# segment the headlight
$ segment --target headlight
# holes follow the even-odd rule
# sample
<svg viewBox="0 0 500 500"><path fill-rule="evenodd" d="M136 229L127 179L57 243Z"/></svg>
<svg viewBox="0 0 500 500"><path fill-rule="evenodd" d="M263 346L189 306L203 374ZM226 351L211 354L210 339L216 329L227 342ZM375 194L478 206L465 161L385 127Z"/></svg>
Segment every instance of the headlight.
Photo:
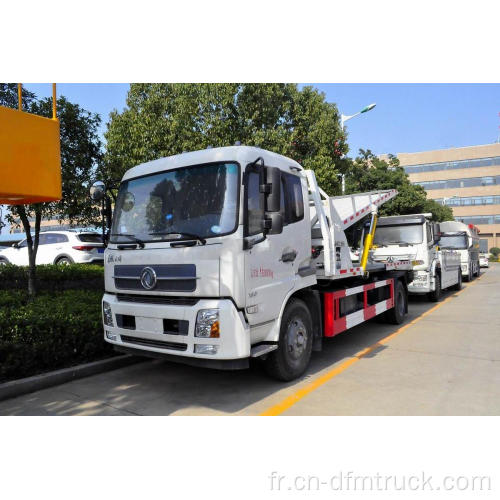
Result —
<svg viewBox="0 0 500 500"><path fill-rule="evenodd" d="M204 309L199 311L198 311L197 315L195 331L195 337L214 338L220 338L219 321L219 309Z"/></svg>
<svg viewBox="0 0 500 500"><path fill-rule="evenodd" d="M105 301L104 300L102 304L103 308L103 320L105 325L108 326L113 327L114 325L112 312L111 307L109 303Z"/></svg>

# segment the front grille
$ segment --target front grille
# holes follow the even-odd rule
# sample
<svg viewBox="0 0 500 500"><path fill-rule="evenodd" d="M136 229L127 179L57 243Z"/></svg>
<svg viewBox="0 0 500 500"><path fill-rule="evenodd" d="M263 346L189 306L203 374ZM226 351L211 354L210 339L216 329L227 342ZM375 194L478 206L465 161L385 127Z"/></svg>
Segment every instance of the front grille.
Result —
<svg viewBox="0 0 500 500"><path fill-rule="evenodd" d="M153 265L149 266L137 265L116 265L114 268L114 279L116 288L128 290L145 290L141 283L141 274L145 267L150 267L155 271L157 278L157 283L153 290L160 291L183 292L192 292L196 290L197 283L196 268L195 264L168 264L164 265Z"/></svg>
<svg viewBox="0 0 500 500"><path fill-rule="evenodd" d="M135 303L156 304L171 305L188 306L193 306L197 304L199 300L198 298L180 297L167 297L159 296L139 295L121 294L117 294L117 300L121 302L131 302Z"/></svg>
<svg viewBox="0 0 500 500"><path fill-rule="evenodd" d="M182 343L163 341L153 340L121 335L122 342L152 347L156 347L166 349L181 351L187 351L187 343Z"/></svg>

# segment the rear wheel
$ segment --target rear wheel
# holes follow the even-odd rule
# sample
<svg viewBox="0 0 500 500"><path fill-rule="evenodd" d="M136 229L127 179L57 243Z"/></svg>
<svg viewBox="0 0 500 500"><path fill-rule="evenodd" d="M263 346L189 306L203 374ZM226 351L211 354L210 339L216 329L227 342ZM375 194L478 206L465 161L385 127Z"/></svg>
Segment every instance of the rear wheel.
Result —
<svg viewBox="0 0 500 500"><path fill-rule="evenodd" d="M9 264L9 261L8 260L4 258L0 258L0 266Z"/></svg>
<svg viewBox="0 0 500 500"><path fill-rule="evenodd" d="M451 288L454 290L458 291L462 289L462 275L461 270L459 267L458 274L458 280L457 284L456 284Z"/></svg>
<svg viewBox="0 0 500 500"><path fill-rule="evenodd" d="M68 257L60 257L56 262L57 265L69 265L73 263L73 261Z"/></svg>
<svg viewBox="0 0 500 500"><path fill-rule="evenodd" d="M394 307L384 313L386 321L393 324L400 324L404 321L406 313L407 307L407 303L408 297L404 286L400 279L395 282L394 299Z"/></svg>
<svg viewBox="0 0 500 500"><path fill-rule="evenodd" d="M442 291L441 288L441 282L440 275L436 273L435 280L435 290L429 293L429 300L433 302L437 302L440 300Z"/></svg>
<svg viewBox="0 0 500 500"><path fill-rule="evenodd" d="M269 375L279 380L288 381L295 379L304 373L308 365L311 356L313 340L312 320L308 309L306 305L302 300L296 299L291 299L284 312L281 324L278 348L269 355L265 362L265 367Z"/></svg>

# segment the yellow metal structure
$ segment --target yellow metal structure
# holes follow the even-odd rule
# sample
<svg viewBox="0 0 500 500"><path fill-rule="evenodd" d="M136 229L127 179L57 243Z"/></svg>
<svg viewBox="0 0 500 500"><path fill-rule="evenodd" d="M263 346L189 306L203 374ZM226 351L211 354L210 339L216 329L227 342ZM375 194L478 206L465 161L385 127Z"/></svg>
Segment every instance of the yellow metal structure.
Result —
<svg viewBox="0 0 500 500"><path fill-rule="evenodd" d="M372 218L370 226L370 232L366 235L363 247L363 251L360 263L360 265L365 271L367 262L369 251L372 247L377 221L377 215L372 213Z"/></svg>
<svg viewBox="0 0 500 500"><path fill-rule="evenodd" d="M18 90L19 103L18 110L0 106L0 204L9 204L14 205L58 200L62 198L61 183L60 136L60 128L56 113L55 84L53 86L53 115L51 119L28 113L22 111L21 87L19 83Z"/></svg>

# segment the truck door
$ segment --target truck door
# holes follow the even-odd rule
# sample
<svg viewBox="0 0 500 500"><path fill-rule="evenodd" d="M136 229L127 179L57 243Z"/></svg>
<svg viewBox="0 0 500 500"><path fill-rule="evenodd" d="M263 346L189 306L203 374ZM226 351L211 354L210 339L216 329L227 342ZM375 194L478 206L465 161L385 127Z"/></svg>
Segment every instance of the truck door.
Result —
<svg viewBox="0 0 500 500"><path fill-rule="evenodd" d="M307 232L304 231L304 202L300 176L281 172L281 203L284 226L281 234L268 235L263 239L262 221L264 217L265 195L259 189L259 171L253 166L247 169L245 177L245 236L248 241L255 241L252 247L245 251L245 284L247 316L250 324L256 325L275 319L278 315L286 295L294 286L294 282L299 263L304 260Z"/></svg>

